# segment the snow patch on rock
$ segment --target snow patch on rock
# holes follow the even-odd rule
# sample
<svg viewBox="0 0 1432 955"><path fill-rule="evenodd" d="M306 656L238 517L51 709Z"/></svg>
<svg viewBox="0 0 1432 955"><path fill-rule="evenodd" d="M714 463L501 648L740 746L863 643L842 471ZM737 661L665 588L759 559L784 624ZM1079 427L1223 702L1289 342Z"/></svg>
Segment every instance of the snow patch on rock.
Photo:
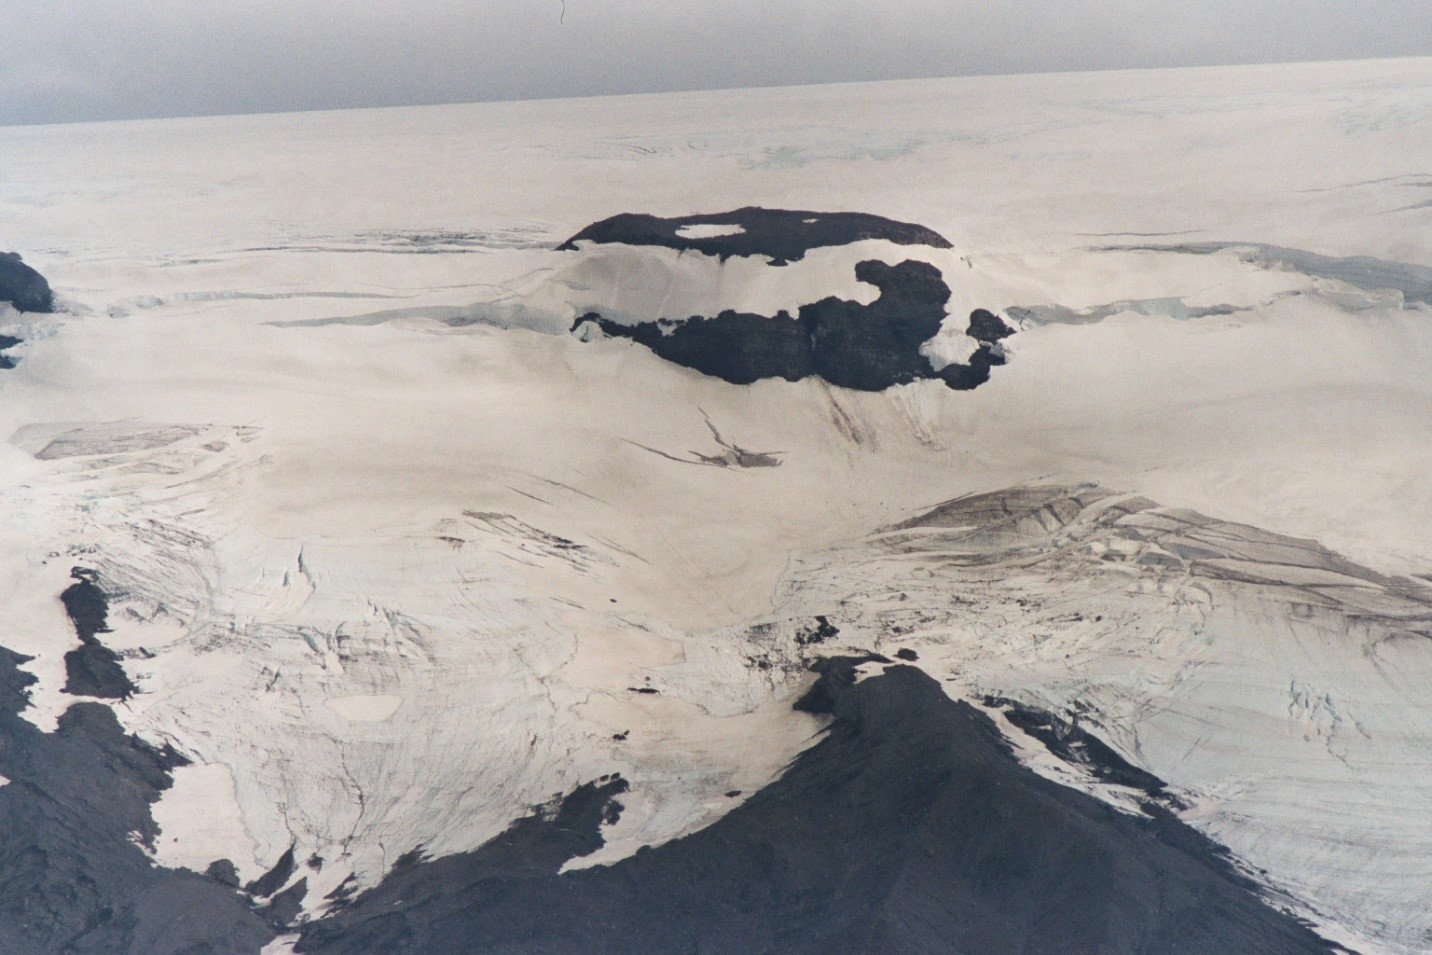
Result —
<svg viewBox="0 0 1432 955"><path fill-rule="evenodd" d="M152 807L152 814L160 831L154 842L154 859L161 865L172 868L185 868L202 873L217 860L226 859L233 863L241 881L247 882L262 875L264 871L254 859L254 846L245 829L242 808L238 801L232 771L224 764L192 764L171 770L172 784Z"/></svg>

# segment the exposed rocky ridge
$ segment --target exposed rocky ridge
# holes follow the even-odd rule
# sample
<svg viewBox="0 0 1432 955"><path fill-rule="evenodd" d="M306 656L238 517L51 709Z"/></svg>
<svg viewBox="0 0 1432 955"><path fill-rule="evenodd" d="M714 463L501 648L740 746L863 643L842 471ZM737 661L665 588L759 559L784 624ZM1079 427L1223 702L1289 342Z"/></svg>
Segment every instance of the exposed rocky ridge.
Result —
<svg viewBox="0 0 1432 955"><path fill-rule="evenodd" d="M384 952L632 953L662 951L753 953L1060 953L1330 953L1336 949L1259 897L1257 886L1235 870L1219 848L1164 811L1138 818L1043 778L1020 764L991 720L967 703L953 701L921 670L901 664L857 683L856 666L884 658L836 658L816 663L822 679L795 705L834 718L823 741L801 755L785 775L709 828L612 865L558 874L567 856L601 845L600 825L620 813L617 784L586 785L552 812L522 819L501 837L473 853L427 861L408 858L379 886L305 929L296 950L314 955Z"/></svg>
<svg viewBox="0 0 1432 955"><path fill-rule="evenodd" d="M53 294L47 281L40 273L23 262L17 253L0 251L0 303L8 302L21 312L52 312L54 307Z"/></svg>
<svg viewBox="0 0 1432 955"><path fill-rule="evenodd" d="M149 807L170 784L169 772L187 761L170 748L157 749L124 732L108 705L76 702L61 718L55 733L44 733L21 716L35 678L18 668L29 659L0 647L0 773L8 782L0 788L0 951L21 955L64 952L74 955L174 955L203 952L209 955L255 955L274 933L229 886L197 873L154 866L145 850L158 834Z"/></svg>
<svg viewBox="0 0 1432 955"><path fill-rule="evenodd" d="M856 278L879 289L881 296L869 305L828 297L801 307L795 317L784 311L773 317L730 311L712 317L692 316L686 320L628 324L610 320L593 311L578 318L573 331L590 322L608 336L628 338L647 347L662 358L738 385L769 377L795 381L814 376L841 387L872 391L935 377L957 390L969 390L987 381L992 367L1006 363L997 337L980 343L967 362L936 369L920 347L940 332L950 291L938 269L926 262L906 261L893 266L871 259L856 264Z"/></svg>
<svg viewBox="0 0 1432 955"><path fill-rule="evenodd" d="M1068 720L1016 701L996 696L986 696L982 702L985 706L1001 710L1008 721L1024 733L1036 739L1054 755L1068 764L1082 768L1098 781L1137 790L1158 801L1171 803L1175 808L1182 808L1177 799L1168 793L1166 785L1158 777L1131 764L1094 734L1082 728L1076 720ZM906 648L896 655L915 653Z"/></svg>
<svg viewBox="0 0 1432 955"><path fill-rule="evenodd" d="M747 302L724 309L701 297L706 289L759 289L770 284L770 276L713 267L703 283L683 284L687 274L650 251L620 266L601 258L596 273L566 279L580 298L593 278L616 293L612 302L578 304L571 330L585 338L598 329L607 336L635 340L664 359L740 385L771 377L794 381L814 376L839 386L869 392L934 377L961 391L987 382L992 368L1006 361L1000 341L1015 330L983 307L971 313L963 349L950 357L943 352L951 291L944 268L920 257L952 248L945 238L925 227L861 213L820 213L747 207L727 213L665 219L643 214L623 214L591 225L558 248L569 252L610 245L697 252L717 259L765 257L770 268L792 265L812 250L878 240L923 249L906 260L902 251L860 245L843 260L817 262L815 280L801 289L801 297L763 306ZM634 283L659 289L659 312L633 315L622 303ZM874 286L879 296L866 305L854 289Z"/></svg>

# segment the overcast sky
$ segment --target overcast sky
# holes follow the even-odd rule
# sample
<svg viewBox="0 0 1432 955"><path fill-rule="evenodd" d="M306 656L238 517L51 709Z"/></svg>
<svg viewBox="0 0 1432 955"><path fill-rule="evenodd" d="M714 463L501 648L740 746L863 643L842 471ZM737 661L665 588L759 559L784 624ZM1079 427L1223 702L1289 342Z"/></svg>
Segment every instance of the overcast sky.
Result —
<svg viewBox="0 0 1432 955"><path fill-rule="evenodd" d="M564 0L536 0L0 0L0 125L30 123L490 100L956 75L1422 55L1432 55L1432 0Z"/></svg>

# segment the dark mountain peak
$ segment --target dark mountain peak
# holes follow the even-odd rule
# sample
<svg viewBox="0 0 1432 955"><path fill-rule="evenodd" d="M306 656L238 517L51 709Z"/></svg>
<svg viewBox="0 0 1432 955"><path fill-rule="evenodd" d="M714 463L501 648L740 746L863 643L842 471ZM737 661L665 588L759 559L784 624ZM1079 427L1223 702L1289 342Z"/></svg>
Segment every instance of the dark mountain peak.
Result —
<svg viewBox="0 0 1432 955"><path fill-rule="evenodd" d="M558 873L561 860L600 846L605 807L621 789L589 783L563 801L560 812L525 817L480 849L392 870L382 884L305 927L295 950L313 955L357 955L369 952L645 953L927 953L1103 955L1233 953L1328 955L1337 950L1296 919L1269 904L1220 848L1156 804L1144 815L1127 815L1082 792L1053 783L1021 764L991 719L975 707L949 698L935 680L916 667L892 664L858 682L855 668L883 657L834 657L813 664L821 677L796 706L832 717L825 734L775 781L705 829L607 865ZM1132 782L1157 789L1159 780L1139 773Z"/></svg>
<svg viewBox="0 0 1432 955"><path fill-rule="evenodd" d="M571 329L587 338L594 331L639 342L666 360L739 385L773 377L795 382L813 376L842 387L871 392L934 377L956 390L969 390L987 382L992 368L1007 361L1000 340L1014 332L1003 320L983 308L971 315L967 332L975 346L963 363L940 361L926 347L942 333L952 292L941 267L917 258L895 261L867 258L836 266L794 310L770 315L730 308L714 314L697 314L708 307L668 300L669 313L647 321L634 321L619 308L598 306L579 314ZM724 261L731 256L766 257L769 268L785 267L813 248L844 245L868 239L882 239L903 245L949 250L950 242L926 227L862 213L827 213L747 207L727 213L665 218L644 214L623 214L592 224L559 248L577 251L579 241L700 251ZM878 298L869 303L848 299L852 266L856 282L878 289ZM802 285L802 300L811 287Z"/></svg>

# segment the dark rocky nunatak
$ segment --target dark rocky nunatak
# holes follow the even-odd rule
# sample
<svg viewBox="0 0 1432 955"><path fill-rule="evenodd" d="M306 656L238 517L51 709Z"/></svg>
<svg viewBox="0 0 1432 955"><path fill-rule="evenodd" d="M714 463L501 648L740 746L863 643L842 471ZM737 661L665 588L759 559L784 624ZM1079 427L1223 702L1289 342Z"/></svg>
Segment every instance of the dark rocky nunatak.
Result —
<svg viewBox="0 0 1432 955"><path fill-rule="evenodd" d="M970 316L967 333L970 338L992 345L1013 334L1014 330L995 314L983 308L973 310Z"/></svg>
<svg viewBox="0 0 1432 955"><path fill-rule="evenodd" d="M23 262L17 253L0 251L0 302L8 302L21 312L52 312L54 303L52 292L48 283L41 274Z"/></svg>
<svg viewBox="0 0 1432 955"><path fill-rule="evenodd" d="M993 313L981 308L971 315L968 334L979 343L967 362L936 368L920 349L942 329L951 292L939 267L914 259L891 264L873 258L854 265L856 280L879 289L879 297L868 305L831 296L771 316L727 310L715 315L672 315L634 324L594 310L578 316L573 332L596 328L609 337L630 338L667 360L739 385L773 377L793 381L817 376L834 385L859 390L875 390L935 377L955 389L966 390L987 382L992 367L1006 363L1000 340L1014 331ZM765 257L770 267L781 267L803 258L809 250L876 239L906 245L948 250L950 243L929 228L861 213L826 213L745 207L734 212L675 218L626 213L591 225L558 248L578 251L580 243L662 247L725 258L734 256ZM730 234L708 234L720 228L733 230Z"/></svg>
<svg viewBox="0 0 1432 955"><path fill-rule="evenodd" d="M97 635L108 632L108 597L99 585L98 576L93 570L77 567L72 569L71 575L75 582L61 594L61 599L82 646L65 654L67 677L64 692L76 695L122 700L134 694L137 690L123 669L118 655L100 642Z"/></svg>
<svg viewBox="0 0 1432 955"><path fill-rule="evenodd" d="M706 829L607 866L557 874L564 861L601 845L600 825L619 814L619 781L585 785L556 807L521 820L491 843L471 853L427 860L411 855L372 891L342 899L333 914L306 926L297 950L314 955L386 953L618 953L699 952L708 955L918 953L1061 955L1235 955L1337 952L1299 921L1271 906L1215 845L1163 810L1139 818L1039 776L1019 763L993 723L970 704L952 701L922 670L897 664L857 684L854 659L818 663L822 678L797 707L832 717L824 739L797 759L785 775Z"/></svg>
<svg viewBox="0 0 1432 955"><path fill-rule="evenodd" d="M15 367L16 359L12 356L5 354L6 351L18 345L22 344L22 339L11 336L4 335L0 335L0 370L9 370Z"/></svg>
<svg viewBox="0 0 1432 955"><path fill-rule="evenodd" d="M924 245L944 249L951 248L949 241L929 228L869 214L844 212L831 213L746 207L729 212L669 218L633 213L620 214L588 226L559 246L558 250L576 250L578 242L607 243L665 247L683 251L691 250L724 258L735 256L767 256L776 267L801 259L810 249L850 244L862 240L884 240L903 245ZM700 226L734 227L733 234L683 236L681 231Z"/></svg>
<svg viewBox="0 0 1432 955"><path fill-rule="evenodd" d="M607 336L628 338L647 347L662 358L738 385L772 377L795 381L814 376L841 387L870 391L937 377L954 389L969 390L987 381L992 367L1006 362L999 345L982 342L968 362L936 370L919 348L940 331L950 293L938 269L927 263L909 260L893 266L873 259L855 265L856 278L879 289L880 297L868 305L831 297L800 307L795 317L783 311L772 317L727 310L713 317L694 316L684 321L625 324L607 319L594 312L579 317L573 330L592 322Z"/></svg>

